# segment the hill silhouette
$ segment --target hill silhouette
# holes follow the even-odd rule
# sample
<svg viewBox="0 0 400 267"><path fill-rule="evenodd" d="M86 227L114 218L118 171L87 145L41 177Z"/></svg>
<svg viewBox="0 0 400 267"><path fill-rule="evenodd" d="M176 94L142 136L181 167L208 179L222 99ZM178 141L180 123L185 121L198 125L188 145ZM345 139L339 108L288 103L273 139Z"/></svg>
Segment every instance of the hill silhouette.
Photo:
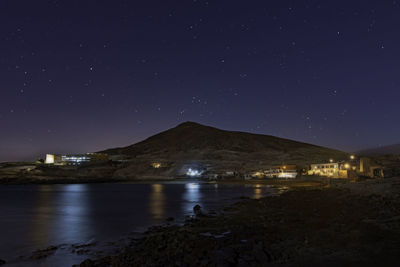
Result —
<svg viewBox="0 0 400 267"><path fill-rule="evenodd" d="M338 160L347 159L349 154L337 150L267 135L223 130L193 122L185 122L173 128L152 136L145 140L129 146L101 151L115 158L122 157L127 160L126 169L121 175L146 172L151 162L164 162L168 163L169 168L164 169L166 175L179 175L186 166L195 165L208 166L207 168L214 170L233 170L241 172L246 172L262 168L266 166L280 164L291 164L304 165L319 162L326 162L331 158Z"/></svg>
<svg viewBox="0 0 400 267"><path fill-rule="evenodd" d="M357 153L357 154L369 156L388 155L400 155L400 144L396 144L394 145L384 146L380 147L362 150L358 152Z"/></svg>

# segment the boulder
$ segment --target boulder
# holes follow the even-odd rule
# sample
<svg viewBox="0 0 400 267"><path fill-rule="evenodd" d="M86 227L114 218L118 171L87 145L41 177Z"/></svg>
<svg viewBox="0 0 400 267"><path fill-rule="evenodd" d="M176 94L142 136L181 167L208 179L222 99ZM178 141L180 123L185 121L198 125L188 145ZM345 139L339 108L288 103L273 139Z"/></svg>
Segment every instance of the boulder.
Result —
<svg viewBox="0 0 400 267"><path fill-rule="evenodd" d="M202 215L202 209L200 205L196 205L193 207L193 211L196 216L198 216Z"/></svg>

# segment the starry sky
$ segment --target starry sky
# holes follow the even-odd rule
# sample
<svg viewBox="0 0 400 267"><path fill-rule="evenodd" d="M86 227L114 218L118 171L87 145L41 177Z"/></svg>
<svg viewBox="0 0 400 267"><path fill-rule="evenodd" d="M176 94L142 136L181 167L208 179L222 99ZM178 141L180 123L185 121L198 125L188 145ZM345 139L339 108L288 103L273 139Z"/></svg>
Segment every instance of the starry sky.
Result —
<svg viewBox="0 0 400 267"><path fill-rule="evenodd" d="M48 153L78 153L131 144L185 121L193 121L225 129L267 134L350 151L400 142L400 1L384 0L309 1L295 0L258 1L248 0L157 0L136 1L120 0L97 1L91 0L1 0L0 6L0 161L31 160Z"/></svg>

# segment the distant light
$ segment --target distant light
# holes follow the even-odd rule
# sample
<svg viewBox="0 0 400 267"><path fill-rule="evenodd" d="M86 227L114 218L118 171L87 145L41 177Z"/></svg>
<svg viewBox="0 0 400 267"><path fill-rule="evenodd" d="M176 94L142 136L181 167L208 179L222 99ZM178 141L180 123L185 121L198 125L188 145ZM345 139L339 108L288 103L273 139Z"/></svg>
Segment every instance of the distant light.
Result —
<svg viewBox="0 0 400 267"><path fill-rule="evenodd" d="M347 170L348 169L350 168L350 165L346 163L344 166Z"/></svg>
<svg viewBox="0 0 400 267"><path fill-rule="evenodd" d="M198 177L203 173L199 171L194 169L189 168L187 172L186 173L188 176L193 177Z"/></svg>
<svg viewBox="0 0 400 267"><path fill-rule="evenodd" d="M354 154L353 156L352 154L350 157L351 160L354 160L355 158Z"/></svg>
<svg viewBox="0 0 400 267"><path fill-rule="evenodd" d="M54 155L50 154L47 154L46 157L45 163L48 164L53 164L55 163L55 159Z"/></svg>
<svg viewBox="0 0 400 267"><path fill-rule="evenodd" d="M329 163L333 163L334 160L332 159L328 160L331 162Z"/></svg>
<svg viewBox="0 0 400 267"><path fill-rule="evenodd" d="M152 163L153 168L160 168L161 167L161 163Z"/></svg>

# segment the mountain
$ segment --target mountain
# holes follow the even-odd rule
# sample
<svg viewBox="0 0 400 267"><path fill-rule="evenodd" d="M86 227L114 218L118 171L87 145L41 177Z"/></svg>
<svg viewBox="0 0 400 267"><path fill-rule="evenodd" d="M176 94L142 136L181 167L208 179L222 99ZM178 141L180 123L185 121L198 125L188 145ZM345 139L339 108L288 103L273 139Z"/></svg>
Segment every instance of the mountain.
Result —
<svg viewBox="0 0 400 267"><path fill-rule="evenodd" d="M400 155L400 144L394 144L396 145L383 146L381 147L368 149L357 152L357 154L362 155L376 156L383 155Z"/></svg>
<svg viewBox="0 0 400 267"><path fill-rule="evenodd" d="M225 171L232 170L242 172L257 170L269 165L286 164L306 165L311 163L325 162L331 158L338 160L347 159L349 155L340 151L323 147L267 135L222 130L192 122L185 122L176 127L160 133L138 143L125 147L110 149L101 152L109 154L111 158L124 159L126 163L126 170L120 171L122 176L132 174L158 175L161 170L151 170L150 165L155 162L162 162L165 166L163 175L179 175L190 166L216 171Z"/></svg>

